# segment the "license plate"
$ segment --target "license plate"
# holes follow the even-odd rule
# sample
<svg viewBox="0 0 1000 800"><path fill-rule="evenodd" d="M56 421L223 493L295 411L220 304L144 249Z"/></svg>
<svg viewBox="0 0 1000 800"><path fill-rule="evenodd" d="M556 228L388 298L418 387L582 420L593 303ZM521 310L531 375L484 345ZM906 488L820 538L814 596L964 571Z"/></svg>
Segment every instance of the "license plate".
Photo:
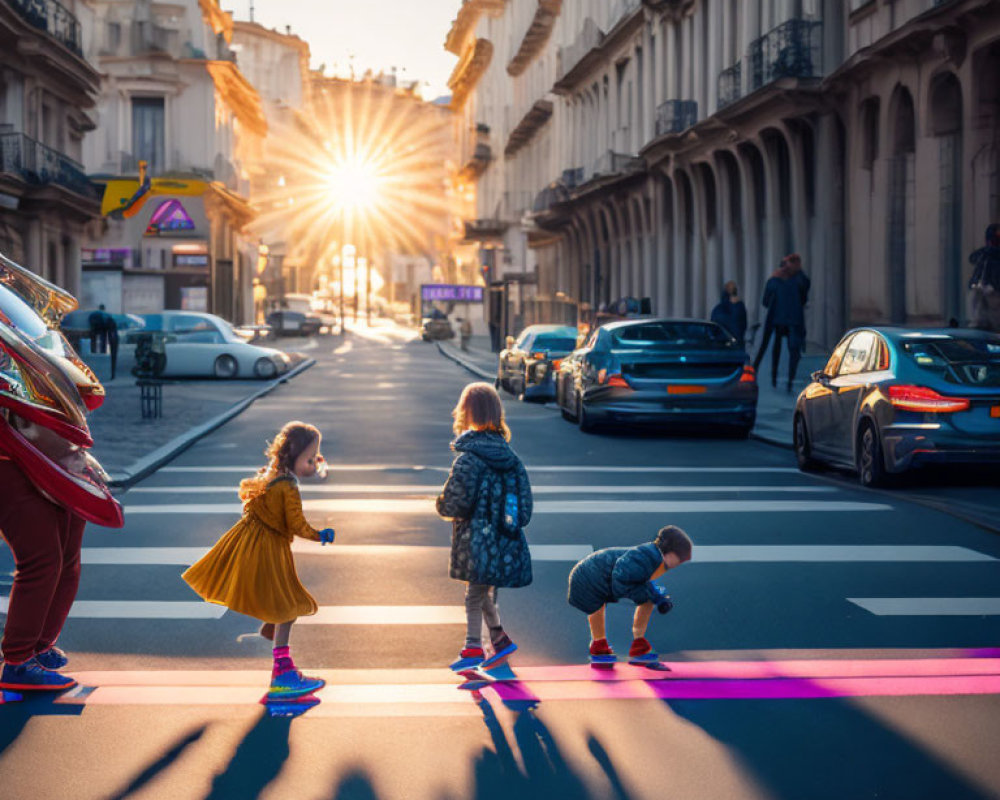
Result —
<svg viewBox="0 0 1000 800"><path fill-rule="evenodd" d="M675 394L679 395L690 394L698 394L706 392L706 387L702 385L669 385L667 389L668 394Z"/></svg>
<svg viewBox="0 0 1000 800"><path fill-rule="evenodd" d="M1000 418L1000 405L991 406L990 413L991 418Z"/></svg>

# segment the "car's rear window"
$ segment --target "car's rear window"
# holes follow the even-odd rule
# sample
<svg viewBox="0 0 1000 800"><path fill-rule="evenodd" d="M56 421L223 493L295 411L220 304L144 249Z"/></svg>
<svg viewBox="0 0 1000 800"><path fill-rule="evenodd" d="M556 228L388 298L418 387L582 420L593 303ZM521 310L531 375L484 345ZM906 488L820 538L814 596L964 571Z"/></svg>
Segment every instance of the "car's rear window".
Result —
<svg viewBox="0 0 1000 800"><path fill-rule="evenodd" d="M563 351L573 351L576 347L576 337L566 337L549 334L540 334L534 340L532 344L532 349L542 350Z"/></svg>
<svg viewBox="0 0 1000 800"><path fill-rule="evenodd" d="M1000 339L992 340L955 337L916 339L902 343L902 349L918 367L936 374L947 381L968 386L982 386L987 387L1000 386Z"/></svg>
<svg viewBox="0 0 1000 800"><path fill-rule="evenodd" d="M736 346L735 340L719 326L710 323L692 322L657 322L628 326L612 330L613 346L618 347L694 348Z"/></svg>

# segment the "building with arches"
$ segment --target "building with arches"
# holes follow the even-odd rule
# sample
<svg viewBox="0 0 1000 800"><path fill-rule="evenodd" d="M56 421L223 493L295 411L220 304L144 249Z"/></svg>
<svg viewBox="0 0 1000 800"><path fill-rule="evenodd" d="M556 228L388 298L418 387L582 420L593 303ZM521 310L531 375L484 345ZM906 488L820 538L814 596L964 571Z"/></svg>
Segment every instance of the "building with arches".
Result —
<svg viewBox="0 0 1000 800"><path fill-rule="evenodd" d="M477 177L477 217L467 228L488 251L495 277L521 273L521 292L508 296L510 328L537 321L586 322L599 306L625 296L650 297L654 313L707 317L725 280L736 280L756 322L762 286L785 253L800 252L813 286L807 311L808 339L819 347L833 344L847 325L858 323L944 324L963 319L969 252L980 245L984 226L1000 217L1000 68L1000 4L986 0L616 0L488 0L465 0L447 41L456 54L480 53L475 80L461 108L465 127L488 131L492 157Z"/></svg>

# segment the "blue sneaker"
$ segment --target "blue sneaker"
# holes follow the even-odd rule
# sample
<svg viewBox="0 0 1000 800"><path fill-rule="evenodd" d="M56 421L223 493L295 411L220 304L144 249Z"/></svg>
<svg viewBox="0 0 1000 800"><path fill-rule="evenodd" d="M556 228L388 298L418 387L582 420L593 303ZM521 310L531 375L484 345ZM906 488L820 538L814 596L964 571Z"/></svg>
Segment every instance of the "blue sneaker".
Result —
<svg viewBox="0 0 1000 800"><path fill-rule="evenodd" d="M75 687L77 683L74 679L43 667L33 658L22 664L16 665L5 663L0 678L0 689L16 691L61 691Z"/></svg>
<svg viewBox="0 0 1000 800"><path fill-rule="evenodd" d="M505 633L493 643L494 651L493 655L483 661L481 667L487 670L503 663L517 650L517 646Z"/></svg>
<svg viewBox="0 0 1000 800"><path fill-rule="evenodd" d="M289 670L272 678L268 694L268 699L282 699L300 697L314 692L322 688L326 684L323 679L304 676L299 670Z"/></svg>
<svg viewBox="0 0 1000 800"><path fill-rule="evenodd" d="M35 655L35 659L43 668L51 670L58 670L63 668L68 664L69 660L65 652L55 646L51 646L50 648Z"/></svg>
<svg viewBox="0 0 1000 800"><path fill-rule="evenodd" d="M461 673L469 671L473 671L482 665L484 660L485 655L482 647L466 647L460 653L459 658L450 664L450 669L457 673Z"/></svg>

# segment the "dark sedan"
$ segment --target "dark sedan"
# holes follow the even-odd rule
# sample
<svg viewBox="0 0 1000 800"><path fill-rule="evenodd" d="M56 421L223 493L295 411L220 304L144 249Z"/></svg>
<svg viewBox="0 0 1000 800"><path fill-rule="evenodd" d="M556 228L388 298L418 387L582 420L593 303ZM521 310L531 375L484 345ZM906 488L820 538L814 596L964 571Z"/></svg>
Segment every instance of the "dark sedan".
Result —
<svg viewBox="0 0 1000 800"><path fill-rule="evenodd" d="M821 462L857 470L862 485L878 485L890 482L893 475L928 463L1000 463L1000 336L986 332L948 328L917 331L910 329L881 327L853 330L846 334L834 351L824 369L813 374L812 381L797 398L793 424L796 453L800 468L809 469Z"/></svg>
<svg viewBox="0 0 1000 800"><path fill-rule="evenodd" d="M753 369L743 348L721 326L701 320L646 319L611 323L596 330L584 347L563 360L557 379L557 401L565 417L576 419L582 431L603 423L723 426L742 436L748 435L755 421L758 390Z"/></svg>
<svg viewBox="0 0 1000 800"><path fill-rule="evenodd" d="M560 361L575 349L577 340L577 331L575 327L550 325L533 325L524 329L518 338L508 337L507 346L499 355L496 385L504 388L523 399L553 399L555 395L554 373L559 369Z"/></svg>

